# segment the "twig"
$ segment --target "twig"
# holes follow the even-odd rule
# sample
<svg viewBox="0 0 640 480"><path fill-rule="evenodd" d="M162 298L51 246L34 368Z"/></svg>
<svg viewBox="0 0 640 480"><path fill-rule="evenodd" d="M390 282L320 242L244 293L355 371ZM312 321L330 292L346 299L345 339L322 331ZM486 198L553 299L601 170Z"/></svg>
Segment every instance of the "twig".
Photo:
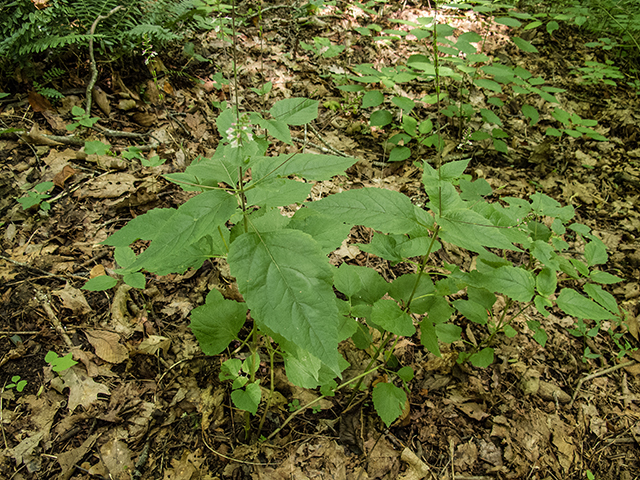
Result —
<svg viewBox="0 0 640 480"><path fill-rule="evenodd" d="M57 333L61 336L64 341L71 349L74 345L64 329L61 323L53 311L50 304L50 300L46 294L38 290L36 293L36 298L42 305Z"/></svg>
<svg viewBox="0 0 640 480"><path fill-rule="evenodd" d="M108 18L118 11L124 8L124 7L120 5L113 8L110 12L105 15L99 15L94 21L90 30L89 45L89 49L91 73L91 77L87 86L86 93L86 114L90 116L92 97L92 91L97 79L98 73L94 55L93 40L93 36L99 22Z"/></svg>
<svg viewBox="0 0 640 480"><path fill-rule="evenodd" d="M336 149L326 142L317 130L312 124L308 124L309 127L320 141L332 152L338 155L345 157L349 157L350 156Z"/></svg>
<svg viewBox="0 0 640 480"><path fill-rule="evenodd" d="M32 266L26 263L16 261L4 256L0 255L0 260L2 260L18 266L36 271L46 276L51 277L59 278L65 280L69 277L79 279L85 281L87 280L87 278L71 274L63 275L54 274L41 269L37 267Z"/></svg>
<svg viewBox="0 0 640 480"><path fill-rule="evenodd" d="M203 430L202 435L203 442L208 449L212 452L221 457L228 460L240 463L249 465L262 466L271 466L276 464L268 463L264 463L254 462L243 460L237 459L223 454L215 450L207 443L206 438L205 432Z"/></svg>
<svg viewBox="0 0 640 480"><path fill-rule="evenodd" d="M568 408L571 408L582 386L585 382L604 375L608 374L612 372L635 364L635 359L627 362L620 364L614 366L586 376L579 381L577 385L570 403L569 402Z"/></svg>

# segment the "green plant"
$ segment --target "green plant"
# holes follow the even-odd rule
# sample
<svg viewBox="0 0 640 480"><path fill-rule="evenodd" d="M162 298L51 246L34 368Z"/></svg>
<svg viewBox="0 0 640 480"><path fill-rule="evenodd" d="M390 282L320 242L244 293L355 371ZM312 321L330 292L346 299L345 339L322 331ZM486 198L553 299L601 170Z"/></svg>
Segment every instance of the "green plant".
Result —
<svg viewBox="0 0 640 480"><path fill-rule="evenodd" d="M618 85L614 79L621 79L625 77L620 71L619 67L615 66L613 61L606 59L605 64L595 61L586 61L584 67L577 67L572 70L572 73L581 77L581 82L587 84L596 84L601 82L607 85L614 86Z"/></svg>
<svg viewBox="0 0 640 480"><path fill-rule="evenodd" d="M58 373L66 370L72 367L79 362L74 361L71 352L63 357L59 357L56 353L52 351L48 351L45 357L45 361L51 366L53 371Z"/></svg>
<svg viewBox="0 0 640 480"><path fill-rule="evenodd" d="M21 377L18 375L14 375L16 376L12 376L11 381L12 383L6 385L4 389L10 389L15 388L17 392L22 392L28 383L28 381L26 380L21 380Z"/></svg>
<svg viewBox="0 0 640 480"><path fill-rule="evenodd" d="M43 74L42 79L42 84L34 80L33 82L35 90L42 95L51 99L59 99L64 98L64 95L56 89L52 87L45 87L46 84L53 81L58 78L59 78L67 73L62 69L55 67L49 70Z"/></svg>
<svg viewBox="0 0 640 480"><path fill-rule="evenodd" d="M74 118L75 122L72 123L66 126L66 129L71 132L75 131L80 126L87 128L92 128L97 121L101 120L97 117L91 117L89 113L82 108L77 106L73 106L71 112Z"/></svg>
<svg viewBox="0 0 640 480"><path fill-rule="evenodd" d="M186 190L201 192L177 209L156 209L136 218L103 243L113 246L126 283L144 288L143 270L162 275L200 267L207 258L226 257L246 304L224 298L216 289L208 293L205 304L191 311L191 327L206 355L219 355L235 339L250 350L244 360L234 357L224 362L220 378L231 382L233 403L240 409L256 414L263 396L258 377L259 351L269 353L272 371L274 356L282 356L289 381L305 388L321 387L322 395L332 395L340 386L335 380L348 365L337 349L339 343L350 339L355 347L373 352L366 373L382 367L391 380L375 384L372 403L386 424L390 424L404 409L412 371L399 365L392 348L403 337L419 336L422 344L435 355L440 355L440 344L463 340L459 317L480 329L480 340L467 339L467 348L459 353L461 360L483 368L493 361L492 344L497 334L513 335L526 330L543 347L547 339L542 320L520 323L521 312L534 307L544 319L553 307L586 322L620 318L620 311L610 295L597 284L617 283L620 279L597 268L608 260L604 244L583 225L572 223L573 207L563 207L544 194L533 194L529 199L507 198L491 204L484 199L493 194L488 182L464 174L469 160L446 163L437 169L424 162L423 182L429 201L424 211L399 192L370 188L342 192L314 202L305 202L314 181L327 179L353 164L355 159L326 155L298 154L265 156L269 136L290 143L289 126L304 124L316 118L318 103L307 99L287 99L275 103L266 118L257 113L241 114L227 108L217 119L217 128L223 140L212 157L192 163L185 172L165 176ZM338 247L355 224L376 230L371 243L359 247L392 263L410 262L416 273L404 274L390 284L371 268L343 264L338 268L329 266L327 254ZM451 264L434 271L429 268L432 253L440 249L443 241L473 253L475 268L466 272ZM568 251L568 240L584 245L583 259L573 257ZM279 207L296 203L302 205L291 218L281 215ZM137 257L129 245L139 239L152 242ZM374 343L372 329L380 331L380 340ZM503 297L503 308L496 309L497 297ZM264 128L264 134L256 133L256 124ZM249 333L239 336L246 323ZM292 180L291 174L307 181ZM558 275L562 286L558 295Z"/></svg>
<svg viewBox="0 0 640 480"><path fill-rule="evenodd" d="M314 44L308 44L302 41L301 40L300 45L304 50L311 51L317 56L321 56L324 58L331 58L341 54L346 48L344 45L334 45L328 38L322 37L313 37Z"/></svg>
<svg viewBox="0 0 640 480"><path fill-rule="evenodd" d="M37 206L43 211L48 211L51 207L50 203L45 200L51 196L48 192L54 188L54 182L43 182L34 186L31 191L28 192L26 196L16 199L22 206L24 210Z"/></svg>

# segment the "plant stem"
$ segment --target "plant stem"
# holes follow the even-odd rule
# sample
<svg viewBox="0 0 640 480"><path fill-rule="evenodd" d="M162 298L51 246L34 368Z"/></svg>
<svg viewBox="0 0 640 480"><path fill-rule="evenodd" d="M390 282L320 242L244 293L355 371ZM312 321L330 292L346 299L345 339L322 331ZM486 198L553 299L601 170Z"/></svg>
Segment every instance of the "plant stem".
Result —
<svg viewBox="0 0 640 480"><path fill-rule="evenodd" d="M275 430L267 439L270 440L277 434L296 416L308 408L315 404L319 402L327 396L322 395L314 400L300 407L296 410L290 414L280 427ZM357 380L360 380L369 374L383 366L379 365L375 367L373 367L370 371L366 371L361 374L342 384L335 388L334 391L335 392L347 386L351 383Z"/></svg>

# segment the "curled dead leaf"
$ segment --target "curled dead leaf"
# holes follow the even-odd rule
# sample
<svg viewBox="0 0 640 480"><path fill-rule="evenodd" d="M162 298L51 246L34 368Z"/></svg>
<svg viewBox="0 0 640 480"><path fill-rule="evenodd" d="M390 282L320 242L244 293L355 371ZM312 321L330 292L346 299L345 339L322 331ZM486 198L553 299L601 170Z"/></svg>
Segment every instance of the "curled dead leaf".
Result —
<svg viewBox="0 0 640 480"><path fill-rule="evenodd" d="M36 112L41 113L48 110L52 110L52 106L48 99L39 93L35 91L30 91L28 97L28 101L32 109Z"/></svg>
<svg viewBox="0 0 640 480"><path fill-rule="evenodd" d="M109 116L111 112L111 109L108 97L105 91L100 88L99 86L95 86L92 91L92 96L94 102L105 115Z"/></svg>
<svg viewBox="0 0 640 480"><path fill-rule="evenodd" d="M54 185L64 189L64 183L74 175L78 172L69 165L65 165L62 171L55 175L53 181Z"/></svg>

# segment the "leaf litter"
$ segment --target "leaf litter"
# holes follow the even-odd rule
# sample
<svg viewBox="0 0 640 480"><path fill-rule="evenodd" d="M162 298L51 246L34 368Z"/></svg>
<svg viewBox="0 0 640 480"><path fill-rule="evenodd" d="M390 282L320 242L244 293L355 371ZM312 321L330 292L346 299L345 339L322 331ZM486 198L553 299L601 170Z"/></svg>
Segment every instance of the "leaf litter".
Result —
<svg viewBox="0 0 640 480"><path fill-rule="evenodd" d="M15 374L28 381L23 393L3 389L0 410L3 439L0 474L8 478L162 478L166 480L322 478L348 479L583 478L587 469L601 479L638 478L640 445L640 367L632 364L616 369L602 357L582 362L584 346L597 353L611 348L611 343L599 337L582 342L565 332L574 320L551 315L546 321L549 338L545 349L526 336L501 337L496 346L496 361L484 370L456 364L456 345L438 358L407 341L396 346L395 355L416 371L405 414L387 430L364 400L347 412L344 398L327 399L317 411L299 415L271 441L243 445L240 416L229 408L229 392L218 382L219 358L203 357L186 319L212 288L233 299L240 297L224 261L210 261L197 271L151 278L142 292L121 286L113 296L79 290L90 269L96 276L118 268L109 249L97 245L133 217L156 207L177 207L190 197L159 176L183 169L192 160L216 147L215 114L210 100L232 100L229 88L174 87L167 81L159 87L145 79L154 111L136 100L119 108L131 112L129 128L152 127L154 137L163 139L156 152L173 161L155 169L103 155L87 155L72 148L58 148L40 133L61 130L60 111L39 95L28 96L37 123L23 141L0 139L2 154L0 220L4 225L0 263L1 287L0 362L3 385ZM640 192L637 98L628 88L585 87L568 74L575 59L585 55L580 39L570 27L557 31L543 54L519 54L503 41L509 29L501 26L487 37L486 50L543 77L557 79L566 92L557 96L567 111L598 120L608 142L567 141L561 147L531 135L526 123L514 116L505 122L512 148L508 164L491 151L471 150L474 178L483 178L505 195L524 197L538 190L577 208L581 218L609 247L611 265L628 280L611 289L628 313L628 333L638 343ZM372 185L404 193L415 203L422 201L420 174L410 162L382 163L386 155L379 132L361 133L367 119L358 114L325 109L318 134L311 139L318 151L328 147L360 159L348 175L315 184L311 196L318 200L326 193ZM326 72L345 73L350 67L294 47L292 59L283 54L288 41L279 29L281 17L265 14L265 49L254 27L243 27L239 82L248 88L259 73L273 82L272 99L306 96L328 102L344 101L321 78ZM334 44L352 44L353 63L374 62L377 66L394 65L406 52L354 36L353 26L366 27L367 15L354 6L349 17L324 16L304 27L295 26L295 35L308 44L329 24ZM411 271L409 264L390 265L356 246L371 242L373 231L357 227L331 258L333 264L374 265L387 280ZM54 180L60 190L47 217L6 200L20 196L22 185ZM314 394L292 386L280 372L268 422L274 430L296 405L312 400ZM64 350L65 344L35 293L43 290L53 294L51 308L72 345L76 365L56 375L44 358L49 350ZM201 38L202 45L216 52L224 76L231 78L228 47L216 37ZM140 78L114 73L114 83L120 91L135 92ZM460 264L470 263L465 252L448 249L440 260ZM516 329L528 331L528 321L539 317L534 309L525 310L515 322ZM411 20L430 13L416 8L399 9L396 19ZM345 353L356 373L367 361L345 345ZM480 20L469 15L451 21L472 32ZM474 325L464 325L470 343L485 335ZM257 107L261 102L245 87L242 100ZM540 121L551 120L553 112L540 106ZM485 99L474 93L470 100L481 109ZM20 107L0 111L8 120ZM215 72L199 67L202 78ZM294 152L293 147L283 146L279 154ZM102 110L113 107L101 96ZM544 39L528 39L542 48Z"/></svg>

